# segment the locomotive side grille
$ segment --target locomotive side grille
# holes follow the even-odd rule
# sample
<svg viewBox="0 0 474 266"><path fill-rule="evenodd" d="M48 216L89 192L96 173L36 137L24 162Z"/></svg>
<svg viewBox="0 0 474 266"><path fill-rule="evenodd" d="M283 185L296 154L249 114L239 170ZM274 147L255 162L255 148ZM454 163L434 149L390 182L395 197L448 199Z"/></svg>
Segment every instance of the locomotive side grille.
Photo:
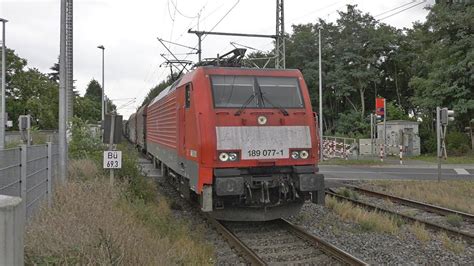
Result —
<svg viewBox="0 0 474 266"><path fill-rule="evenodd" d="M159 143L168 147L175 149L177 148L177 113L176 107L177 103L175 94L170 94L164 98L159 100L158 104L154 104L149 107L147 115L148 126L147 131L147 140L154 142Z"/></svg>

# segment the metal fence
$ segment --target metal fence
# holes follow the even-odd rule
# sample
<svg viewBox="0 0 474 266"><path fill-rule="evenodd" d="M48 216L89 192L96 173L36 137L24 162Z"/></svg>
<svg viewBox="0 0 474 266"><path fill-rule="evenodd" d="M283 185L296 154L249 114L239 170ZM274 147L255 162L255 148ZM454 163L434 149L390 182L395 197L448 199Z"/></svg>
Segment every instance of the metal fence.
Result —
<svg viewBox="0 0 474 266"><path fill-rule="evenodd" d="M26 207L26 215L28 220L32 216L42 203L46 201L51 204L53 184L57 180L58 170L58 145L48 143L44 145L34 145L32 146L22 145L16 148L0 150L0 194L5 195L20 197L25 201Z"/></svg>

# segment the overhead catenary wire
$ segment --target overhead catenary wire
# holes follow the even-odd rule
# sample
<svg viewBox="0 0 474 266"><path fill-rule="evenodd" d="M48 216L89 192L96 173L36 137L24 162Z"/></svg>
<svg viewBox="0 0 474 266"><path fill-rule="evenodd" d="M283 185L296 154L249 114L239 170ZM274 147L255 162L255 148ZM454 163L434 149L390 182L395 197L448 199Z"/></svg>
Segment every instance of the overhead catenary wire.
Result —
<svg viewBox="0 0 474 266"><path fill-rule="evenodd" d="M174 14L172 20L172 25L170 33L170 38L169 38L171 41L173 34L174 28L176 17L176 10L175 8ZM170 11L169 8L169 4L170 0L168 0L168 4L167 2L168 7L168 11ZM171 19L171 15L170 13L170 17Z"/></svg>
<svg viewBox="0 0 474 266"><path fill-rule="evenodd" d="M377 20L381 21L383 20L391 17L401 13L405 11L420 5L425 3L427 1L425 0L421 2L414 5L408 7L396 12L389 15L385 17L379 19Z"/></svg>
<svg viewBox="0 0 474 266"><path fill-rule="evenodd" d="M401 8L414 3L417 1L415 0L413 0L409 2L398 6L389 10L385 11L374 16L374 17L378 17L386 14Z"/></svg>
<svg viewBox="0 0 474 266"><path fill-rule="evenodd" d="M262 52L266 52L264 51L259 49L244 45L238 43L233 41L231 41L230 44L235 48L237 48L237 46L243 47L248 49L257 51Z"/></svg>
<svg viewBox="0 0 474 266"><path fill-rule="evenodd" d="M109 99L112 101L123 101L127 100L136 99L136 97L131 97L127 98L123 98Z"/></svg>
<svg viewBox="0 0 474 266"><path fill-rule="evenodd" d="M210 31L211 31L217 27L223 20L237 5L240 1L241 0L237 0L234 5L230 8L220 20L212 27ZM203 36L203 37L201 41L204 40L207 35ZM189 56L188 54L183 60L186 60ZM195 45L194 48L197 48L198 46L199 45Z"/></svg>
<svg viewBox="0 0 474 266"><path fill-rule="evenodd" d="M182 33L181 33L175 41L178 41L185 34L186 34L189 28L193 28L197 26L199 26L199 24L203 22L213 14L225 5L226 4L222 4L216 8L208 14L203 18L201 20L200 16L198 16L198 20L195 24L194 21L195 20L192 20ZM200 14L204 10L207 5L207 2L201 9L198 14Z"/></svg>
<svg viewBox="0 0 474 266"><path fill-rule="evenodd" d="M321 12L325 10L342 2L344 2L347 0L341 0L333 3L317 9L307 13L305 15L294 18L288 20L287 23L291 23L296 21L297 20L304 18L312 14ZM353 1L348 1L351 2Z"/></svg>
<svg viewBox="0 0 474 266"><path fill-rule="evenodd" d="M235 7L239 4L240 0L237 0L235 3L225 14L211 29L210 31L212 32L230 13ZM203 41L207 35L204 35L202 39Z"/></svg>
<svg viewBox="0 0 474 266"><path fill-rule="evenodd" d="M178 4L178 0L176 0L176 4L173 0L170 0L172 4L173 5L176 12L182 16L189 19L193 19L198 17L198 15L194 16L189 16L184 14L179 10L177 6Z"/></svg>
<svg viewBox="0 0 474 266"><path fill-rule="evenodd" d="M123 104L118 107L116 107L116 110L119 110L125 107L127 107L136 102L136 98L133 98L133 99L129 101L124 104Z"/></svg>

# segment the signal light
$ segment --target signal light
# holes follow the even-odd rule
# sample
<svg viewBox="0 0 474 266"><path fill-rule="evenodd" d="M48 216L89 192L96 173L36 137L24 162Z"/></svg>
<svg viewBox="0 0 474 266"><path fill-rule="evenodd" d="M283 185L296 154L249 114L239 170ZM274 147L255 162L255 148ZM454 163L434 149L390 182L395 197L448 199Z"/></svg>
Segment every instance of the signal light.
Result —
<svg viewBox="0 0 474 266"><path fill-rule="evenodd" d="M440 116L441 124L445 126L449 124L448 123L449 121L453 121L455 120L454 117L455 112L446 108L442 108L440 114Z"/></svg>

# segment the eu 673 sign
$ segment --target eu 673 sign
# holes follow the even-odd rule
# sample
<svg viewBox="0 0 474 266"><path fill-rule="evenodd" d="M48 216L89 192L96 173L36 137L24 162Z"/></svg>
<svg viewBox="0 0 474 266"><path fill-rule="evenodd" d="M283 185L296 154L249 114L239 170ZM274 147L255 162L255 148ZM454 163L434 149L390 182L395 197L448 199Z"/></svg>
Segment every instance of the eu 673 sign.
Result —
<svg viewBox="0 0 474 266"><path fill-rule="evenodd" d="M120 151L104 151L103 158L103 168L106 169L121 169L122 165L122 152Z"/></svg>

